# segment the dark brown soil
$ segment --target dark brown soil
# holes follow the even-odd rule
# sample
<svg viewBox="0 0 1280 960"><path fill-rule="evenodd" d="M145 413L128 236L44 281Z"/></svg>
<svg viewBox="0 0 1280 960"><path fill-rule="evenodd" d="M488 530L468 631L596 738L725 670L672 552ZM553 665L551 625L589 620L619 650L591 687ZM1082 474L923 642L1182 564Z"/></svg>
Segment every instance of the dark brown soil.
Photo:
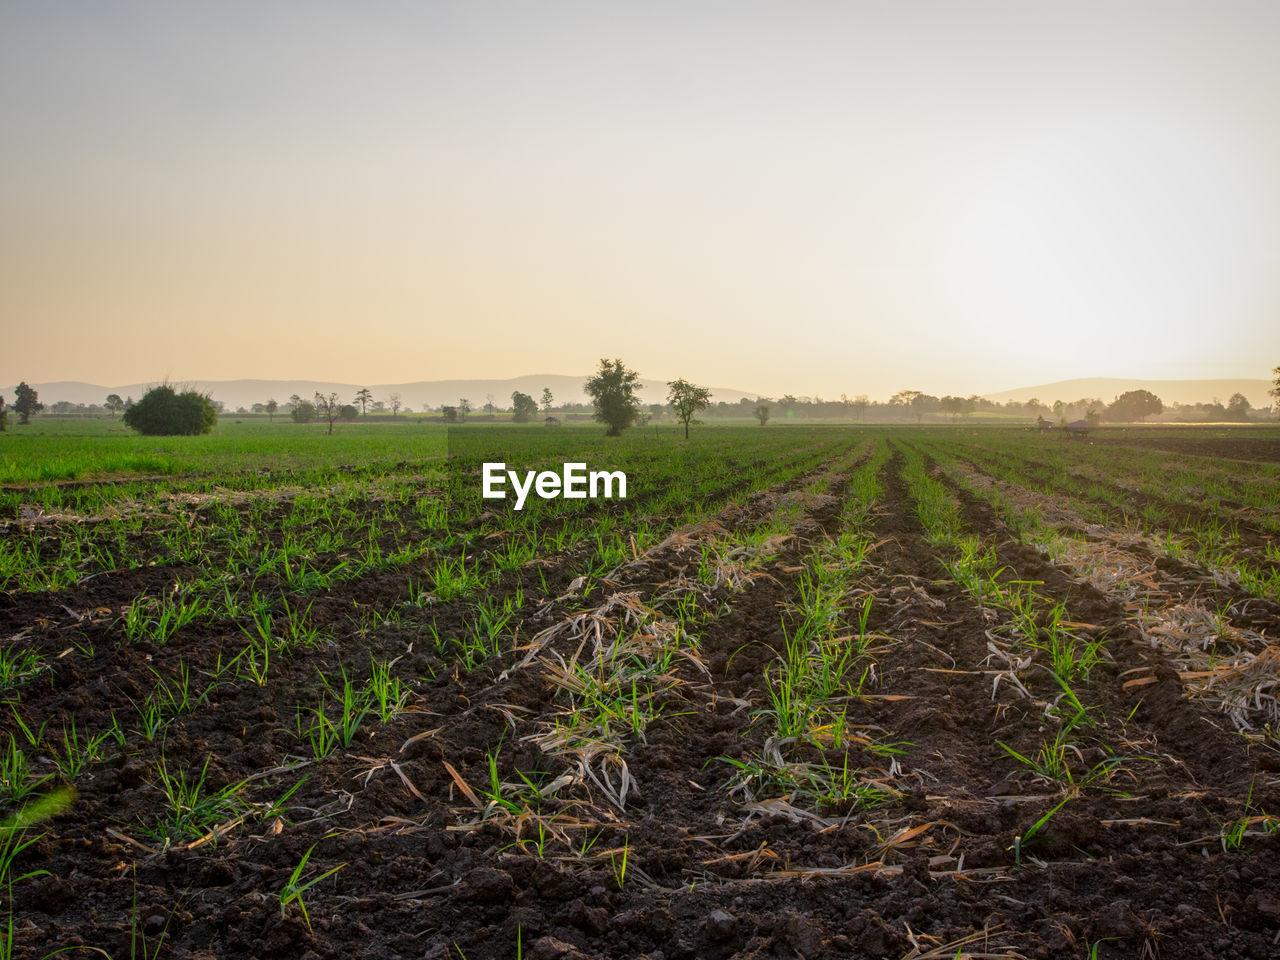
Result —
<svg viewBox="0 0 1280 960"><path fill-rule="evenodd" d="M1217 460L1230 460L1280 462L1280 439L1271 439L1251 437L1207 438L1152 435L1144 431L1139 435L1130 434L1118 437L1102 435L1092 438L1092 442L1099 445L1117 445L1159 450L1184 455L1211 458Z"/></svg>

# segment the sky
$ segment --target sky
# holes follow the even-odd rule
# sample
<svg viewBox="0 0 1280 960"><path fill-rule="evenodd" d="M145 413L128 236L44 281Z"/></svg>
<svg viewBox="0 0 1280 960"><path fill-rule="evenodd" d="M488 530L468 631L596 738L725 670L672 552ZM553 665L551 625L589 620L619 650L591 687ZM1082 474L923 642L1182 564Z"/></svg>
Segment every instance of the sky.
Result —
<svg viewBox="0 0 1280 960"><path fill-rule="evenodd" d="M885 398L902 388L968 395L1076 377L1204 378L1267 377L1280 357L1280 5L1273 2L666 2L83 2L43 1L0 4L0 382L285 379L379 382L590 372L602 357L619 357L646 377L731 385L760 393Z"/></svg>

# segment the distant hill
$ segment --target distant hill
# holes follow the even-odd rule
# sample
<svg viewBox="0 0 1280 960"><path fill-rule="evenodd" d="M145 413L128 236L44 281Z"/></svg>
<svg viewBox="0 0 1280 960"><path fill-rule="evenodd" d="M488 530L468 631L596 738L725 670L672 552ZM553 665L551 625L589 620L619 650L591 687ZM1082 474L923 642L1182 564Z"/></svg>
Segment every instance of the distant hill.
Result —
<svg viewBox="0 0 1280 960"><path fill-rule="evenodd" d="M304 380L174 381L210 394L231 409L274 398L282 403L295 394L308 399L316 392L336 392L343 401L350 402L358 390L367 386L377 400L386 400L391 393L399 393L403 403L417 411L425 405L437 406L466 397L475 409L482 408L489 393L499 407L509 407L512 392L518 390L540 400L543 389L549 387L556 402L586 402L583 385L589 374L574 376L543 374L504 379L439 380L389 384L362 384ZM100 404L109 393L138 399L154 383L137 383L111 386L72 381L32 383L44 404L65 400L73 403ZM665 402L668 388L664 381L642 379L640 395L644 403ZM725 387L711 387L714 400L736 401L744 396L756 398L757 392ZM0 392L8 394L12 388Z"/></svg>
<svg viewBox="0 0 1280 960"><path fill-rule="evenodd" d="M1225 405L1233 393L1242 393L1256 409L1268 407L1273 402L1268 392L1273 385L1271 381L1258 379L1182 380L1148 380L1117 378L1086 378L1069 380L987 394L986 399L1003 403L1011 400L1021 402L1034 398L1049 404L1057 400L1068 402L1083 398L1099 398L1109 403L1120 394L1133 390L1144 389L1156 395L1166 404L1179 403L1188 404L1211 402L1216 398Z"/></svg>

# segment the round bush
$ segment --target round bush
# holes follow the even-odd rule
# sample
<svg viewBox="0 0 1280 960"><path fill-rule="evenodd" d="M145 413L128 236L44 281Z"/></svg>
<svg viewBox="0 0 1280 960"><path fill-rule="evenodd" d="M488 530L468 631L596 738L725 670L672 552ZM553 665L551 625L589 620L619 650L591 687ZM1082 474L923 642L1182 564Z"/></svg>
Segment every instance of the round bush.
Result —
<svg viewBox="0 0 1280 960"><path fill-rule="evenodd" d="M124 413L123 422L145 435L196 435L210 432L217 421L217 412L209 396L191 390L179 394L168 384L152 388L139 400Z"/></svg>

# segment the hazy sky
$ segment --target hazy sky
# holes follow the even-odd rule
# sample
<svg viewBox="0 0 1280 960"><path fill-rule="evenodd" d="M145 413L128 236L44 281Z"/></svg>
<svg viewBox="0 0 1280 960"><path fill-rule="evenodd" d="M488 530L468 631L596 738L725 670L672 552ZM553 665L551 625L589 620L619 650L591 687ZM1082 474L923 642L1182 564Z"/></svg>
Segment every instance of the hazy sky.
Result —
<svg viewBox="0 0 1280 960"><path fill-rule="evenodd" d="M726 2L66 3L44 0L0 5L0 381L297 378L374 382L590 371L601 356L620 356L647 377L689 379L776 394L978 393L1078 376L1264 377L1280 358L1280 4L1273 2Z"/></svg>

